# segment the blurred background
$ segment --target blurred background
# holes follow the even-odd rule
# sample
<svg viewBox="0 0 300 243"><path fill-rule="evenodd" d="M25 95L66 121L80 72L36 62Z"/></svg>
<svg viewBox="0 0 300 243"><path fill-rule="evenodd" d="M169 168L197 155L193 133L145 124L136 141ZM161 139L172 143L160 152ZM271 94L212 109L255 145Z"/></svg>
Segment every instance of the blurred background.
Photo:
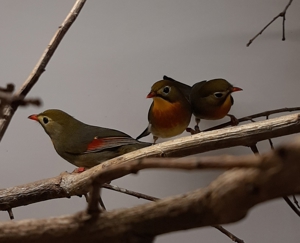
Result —
<svg viewBox="0 0 300 243"><path fill-rule="evenodd" d="M147 1L133 0L121 1L111 0L103 1L89 0L68 32L38 82L27 97L40 97L43 101L43 107L18 108L0 145L1 160L0 187L5 188L55 176L64 171L72 171L75 167L57 155L49 138L39 124L27 119L28 115L52 108L62 109L81 121L89 124L118 129L136 138L148 124L147 113L152 100L145 98L154 82L166 75L191 85L199 81L222 77L244 90L233 94L235 103L231 111L237 118L277 108L299 106L300 48L300 1L294 1L287 12L286 31L286 41L282 43L282 18L277 20L248 48L246 43L286 6L288 1L255 0L251 1L229 0L225 1L207 0L157 0ZM74 4L75 0L54 1L38 0L1 0L0 5L0 73L1 87L11 82L19 88L31 72L52 37ZM299 218L281 198L252 208L245 220L224 227L247 242L296 242L300 239ZM112 182L116 185L157 197L171 196L207 186L222 171L204 171L190 172L148 170L135 175L131 175ZM74 213L86 208L85 198L73 197L69 199L60 199L43 202L13 209L16 220L32 218L42 218ZM207 227L173 233L157 237L156 243L203 242L232 242L215 228ZM129 208L147 201L103 189L103 199L108 209ZM201 155L222 154L251 154L250 148L236 147L206 153ZM202 121L200 128L204 129L229 120L225 118L219 121ZM262 142L258 144L261 153L270 150L268 142ZM274 139L274 145L291 140L293 136ZM0 212L0 221L9 220L7 212ZM152 141L152 137L148 136L142 141ZM187 132L181 136L190 136Z"/></svg>

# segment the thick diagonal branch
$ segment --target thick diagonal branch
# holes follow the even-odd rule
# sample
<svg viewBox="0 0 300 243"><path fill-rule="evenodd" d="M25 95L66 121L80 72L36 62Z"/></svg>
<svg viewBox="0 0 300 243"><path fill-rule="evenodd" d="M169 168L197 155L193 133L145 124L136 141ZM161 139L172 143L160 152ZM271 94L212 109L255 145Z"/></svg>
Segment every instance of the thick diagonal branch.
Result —
<svg viewBox="0 0 300 243"><path fill-rule="evenodd" d="M106 168L115 165L125 164L131 161L149 157L180 157L205 152L211 150L241 145L252 145L259 141L271 138L290 134L300 132L299 114L295 114L239 126L226 128L215 131L205 132L191 136L184 137L158 144L136 151L129 153L111 160L107 161L80 174L72 174L64 173L57 177L43 180L15 187L0 190L0 210L6 210L12 208L46 200L77 195L83 195L87 193L90 183L91 176L100 173ZM181 163L182 167L177 163L171 166L167 163L168 168L177 167L180 169L202 169L208 166L211 168L216 168L217 164L208 163L204 158L201 163ZM221 162L218 168L232 168L240 165L232 164L231 167ZM122 172L119 176L120 177L133 172L128 170L126 173ZM246 166L246 162L241 166ZM160 162L157 167L161 166Z"/></svg>
<svg viewBox="0 0 300 243"><path fill-rule="evenodd" d="M281 147L262 156L248 156L248 165L252 160L256 165L258 157L262 166L250 168L237 168L225 172L209 185L208 187L181 195L160 200L128 209L115 210L99 214L97 218L93 217L85 212L81 212L70 216L65 216L43 220L26 220L15 222L0 223L0 242L17 242L30 243L41 242L45 243L52 242L108 242L112 243L121 242L153 242L155 236L169 232L205 226L230 223L242 219L254 205L276 198L300 192L300 143L298 139L295 143ZM103 177L111 179L115 178L118 171L124 169L125 165L107 167L94 178L101 181ZM135 171L142 168L141 164L147 165L146 161L139 164L135 162L127 164L128 170ZM239 160L246 157L234 157L230 159L238 164L242 164ZM223 161L223 157L219 156L220 161Z"/></svg>

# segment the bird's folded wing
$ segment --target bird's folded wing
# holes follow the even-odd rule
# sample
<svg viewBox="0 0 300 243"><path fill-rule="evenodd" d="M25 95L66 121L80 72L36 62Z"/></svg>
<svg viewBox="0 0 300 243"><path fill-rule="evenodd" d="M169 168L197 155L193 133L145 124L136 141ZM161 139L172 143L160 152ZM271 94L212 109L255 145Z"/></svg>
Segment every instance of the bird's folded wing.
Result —
<svg viewBox="0 0 300 243"><path fill-rule="evenodd" d="M101 138L95 137L92 142L88 144L87 151L84 153L90 153L99 152L108 149L118 147L125 145L141 143L130 137L111 137Z"/></svg>

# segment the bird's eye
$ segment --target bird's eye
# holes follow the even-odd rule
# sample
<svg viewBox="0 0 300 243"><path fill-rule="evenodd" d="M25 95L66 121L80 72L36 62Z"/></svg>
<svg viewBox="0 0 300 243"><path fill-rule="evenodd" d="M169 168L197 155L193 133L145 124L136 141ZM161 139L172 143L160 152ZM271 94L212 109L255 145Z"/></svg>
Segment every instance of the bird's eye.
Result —
<svg viewBox="0 0 300 243"><path fill-rule="evenodd" d="M216 98L220 98L223 97L224 93L220 92L215 92L214 95Z"/></svg>
<svg viewBox="0 0 300 243"><path fill-rule="evenodd" d="M169 86L165 86L163 90L164 93L167 94L170 92L171 88Z"/></svg>
<svg viewBox="0 0 300 243"><path fill-rule="evenodd" d="M43 117L43 123L46 124L49 122L48 118L47 117Z"/></svg>

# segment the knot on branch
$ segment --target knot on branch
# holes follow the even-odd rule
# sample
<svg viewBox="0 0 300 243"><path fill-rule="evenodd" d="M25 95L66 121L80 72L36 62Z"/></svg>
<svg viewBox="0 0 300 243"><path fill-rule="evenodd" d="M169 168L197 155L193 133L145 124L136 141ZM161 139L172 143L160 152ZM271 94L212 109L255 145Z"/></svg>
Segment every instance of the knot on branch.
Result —
<svg viewBox="0 0 300 243"><path fill-rule="evenodd" d="M0 91L2 92L11 93L13 92L15 88L14 84L10 83L8 83L6 87L7 88L0 87Z"/></svg>
<svg viewBox="0 0 300 243"><path fill-rule="evenodd" d="M10 106L11 105L16 107L21 106L25 106L29 105L40 106L42 105L42 102L39 98L35 99L29 98L31 99L25 99L25 97L21 95L22 96L14 95L13 93L15 86L12 84L7 84L6 88L0 87L0 117L3 117L4 115L4 107L8 105Z"/></svg>

